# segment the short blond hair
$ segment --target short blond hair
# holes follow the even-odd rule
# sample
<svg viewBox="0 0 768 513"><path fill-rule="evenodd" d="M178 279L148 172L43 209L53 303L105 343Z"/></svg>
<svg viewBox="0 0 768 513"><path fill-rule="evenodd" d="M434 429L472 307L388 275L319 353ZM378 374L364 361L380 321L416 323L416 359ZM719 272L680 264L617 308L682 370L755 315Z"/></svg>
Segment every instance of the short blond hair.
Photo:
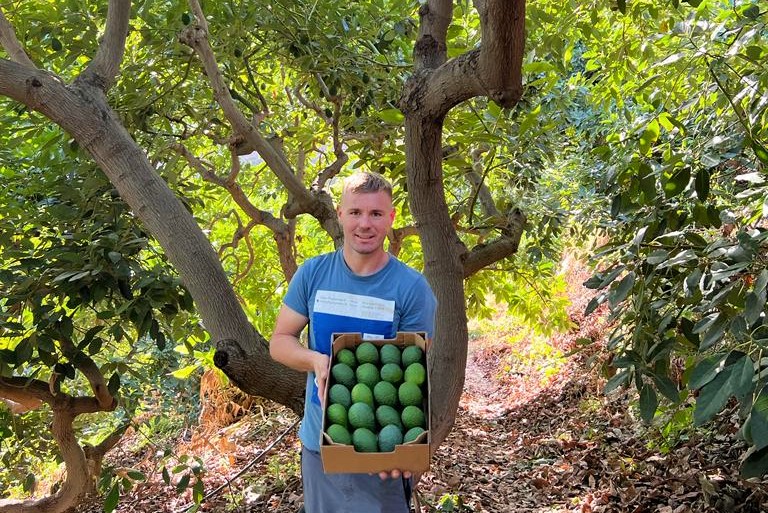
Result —
<svg viewBox="0 0 768 513"><path fill-rule="evenodd" d="M366 171L362 172L357 172L345 178L343 182L342 194L347 192L358 193L373 193L381 191L385 192L392 199L393 191L391 183L382 175L374 172Z"/></svg>

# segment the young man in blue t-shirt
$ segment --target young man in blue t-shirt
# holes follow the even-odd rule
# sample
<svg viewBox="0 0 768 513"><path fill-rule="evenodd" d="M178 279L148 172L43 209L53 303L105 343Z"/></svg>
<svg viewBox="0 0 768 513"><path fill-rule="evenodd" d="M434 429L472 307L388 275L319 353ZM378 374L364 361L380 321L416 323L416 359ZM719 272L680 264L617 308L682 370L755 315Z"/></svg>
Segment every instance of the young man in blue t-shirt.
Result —
<svg viewBox="0 0 768 513"><path fill-rule="evenodd" d="M345 236L342 249L307 260L291 280L270 341L270 354L276 360L292 368L308 372L304 414L299 434L302 444L302 470L305 510L309 513L407 513L410 508L410 471L397 469L374 476L366 474L324 474L319 454L322 408L320 401L327 381L330 356L331 334L335 332L358 332L368 339L393 338L398 331L424 331L431 338L434 327L435 297L424 277L384 250L384 241L396 216L392 201L392 187L382 176L375 173L357 173L345 179L337 215ZM308 324L308 348L300 344L299 335Z"/></svg>

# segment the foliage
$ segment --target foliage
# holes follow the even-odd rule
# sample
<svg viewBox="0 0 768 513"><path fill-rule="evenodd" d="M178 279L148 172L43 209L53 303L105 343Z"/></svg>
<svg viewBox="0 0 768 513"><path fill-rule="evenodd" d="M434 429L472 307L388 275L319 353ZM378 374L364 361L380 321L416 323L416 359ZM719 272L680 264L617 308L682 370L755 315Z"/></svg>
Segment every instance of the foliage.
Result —
<svg viewBox="0 0 768 513"><path fill-rule="evenodd" d="M31 124L31 115L21 112L7 114L16 123L29 123L28 130L4 137L10 144L0 156L0 170L5 182L0 194L0 263L0 297L0 375L51 381L56 375L72 395L89 395L89 385L78 369L83 358L92 358L109 384L110 393L120 395L122 408L113 415L93 415L89 421L75 425L82 443L96 445L111 431L147 405L148 390L161 387L169 394L181 393L184 389L162 375L179 364L180 358L168 342L188 340L190 329L182 312L192 310L191 298L167 265L164 258L118 198L110 183L88 163L60 132ZM0 425L4 435L0 452L5 463L2 478L5 483L23 482L28 471L56 454L56 447L40 428L50 417L48 408L10 417L4 408Z"/></svg>
<svg viewBox="0 0 768 513"><path fill-rule="evenodd" d="M733 397L740 403L743 437L752 445L742 468L746 476L768 472L768 432L765 428L765 312L768 271L765 267L765 167L768 162L768 112L765 94L768 78L764 57L768 51L764 36L766 17L756 3L742 2L731 8L716 2L701 2L696 9L649 5L641 2L627 5L625 14L593 24L583 41L585 66L581 81L592 89L595 100L613 115L606 119L591 153L603 173L600 190L610 198L603 227L611 240L594 255L602 268L586 285L602 292L587 306L587 312L606 302L618 323L608 346L618 354L611 364L620 369L605 388L631 383L638 388L641 416L651 422L662 400L677 404L688 400L690 390L696 392L693 422L701 426L720 412ZM615 23L624 26L623 34L614 30Z"/></svg>

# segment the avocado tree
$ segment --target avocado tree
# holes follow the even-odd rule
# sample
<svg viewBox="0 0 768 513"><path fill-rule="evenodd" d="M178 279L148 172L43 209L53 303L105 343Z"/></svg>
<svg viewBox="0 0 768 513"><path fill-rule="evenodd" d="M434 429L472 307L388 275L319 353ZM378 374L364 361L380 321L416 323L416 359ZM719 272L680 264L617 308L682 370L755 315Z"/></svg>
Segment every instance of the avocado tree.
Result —
<svg viewBox="0 0 768 513"><path fill-rule="evenodd" d="M30 1L0 10L0 91L23 124L40 127L51 121L68 135L51 139L93 160L114 189L141 225L139 236L149 234L173 266L183 287L165 298L176 311L188 292L212 341L217 341L216 364L242 389L301 411L304 377L273 362L252 313L244 311L218 253L227 258L225 244L216 251L201 226L206 214L193 215L195 201L178 176L191 168L203 181L201 196L212 190L224 190L237 207L229 217L232 243L250 239L255 226L268 230L275 242L274 255L285 278L291 277L297 258L341 241L328 185L354 155L357 162L387 173L408 193L408 205L398 204L413 224L391 234L392 249L413 252L408 235L419 234L425 272L439 300L434 349L429 360L433 375L433 438L436 447L451 429L462 388L467 345L464 281L517 251L526 217L509 201L502 203L489 192L495 156L488 145L445 148L442 127L451 109L477 96L492 99L496 109L513 107L522 95L525 3L490 0L456 6L445 0L424 2L418 6L418 22L411 17L411 2L349 6L341 2L313 3L301 12L292 5L201 4L192 0L187 9L174 3L111 1L106 9L95 4L75 10L70 2L55 3L44 9ZM22 405L45 401L68 422L81 413L115 408L119 383L108 383L93 357L101 349L93 343L101 322L76 337L62 314L46 338L29 335L41 326L30 321L31 300L4 305L1 397ZM64 511L86 492L85 452L67 428L57 435L68 471L66 484L44 501L0 505L2 511ZM137 336L164 337L152 312L163 305L157 301L134 313ZM86 376L94 396L79 399L55 387L60 373ZM460 177L443 176L443 160L452 153L470 155ZM296 235L297 223L310 216L326 235L324 241ZM128 249L110 247L99 255L117 266ZM135 279L135 271L116 271L109 279L130 298L121 279ZM79 289L86 275L58 275L58 279ZM344 75L345 64L357 60L371 64ZM156 281L149 279L135 290L146 298ZM34 375L18 374L32 361L42 364ZM404 118L404 137L394 128ZM85 295L83 305L103 299ZM71 19L80 23L58 24L51 20ZM239 156L251 155L247 170ZM461 23L451 24L457 8ZM458 183L446 194L448 180ZM78 305L72 300L59 313Z"/></svg>
<svg viewBox="0 0 768 513"><path fill-rule="evenodd" d="M645 422L662 421L679 430L706 424L734 401L741 421L740 437L748 443L742 469L748 477L768 472L768 431L766 375L766 290L768 275L765 264L766 232L765 170L768 163L768 69L766 65L765 10L758 2L742 2L731 6L699 1L683 5L662 5L628 2L610 16L596 17L579 29L584 72L579 83L591 89L595 106L605 112L602 125L586 137L600 179L598 188L607 198L600 223L609 241L597 254L600 270L586 285L599 291L587 311L607 303L617 323L608 343L615 371L606 389L632 385L639 391L639 411ZM614 30L616 22L625 26L622 34Z"/></svg>

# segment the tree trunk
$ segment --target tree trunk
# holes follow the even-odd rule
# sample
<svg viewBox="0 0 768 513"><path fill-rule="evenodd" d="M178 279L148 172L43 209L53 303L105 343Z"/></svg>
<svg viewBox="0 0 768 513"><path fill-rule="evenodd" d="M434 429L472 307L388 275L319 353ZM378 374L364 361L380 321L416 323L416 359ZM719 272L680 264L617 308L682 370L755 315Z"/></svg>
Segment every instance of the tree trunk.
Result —
<svg viewBox="0 0 768 513"><path fill-rule="evenodd" d="M464 383L468 341L468 332L463 283L464 273L461 256L467 250L458 239L448 212L443 189L441 158L442 120L422 119L414 116L406 118L406 164L411 212L415 218L421 239L424 256L424 273L437 296L436 329L428 363L431 377L431 435L435 450L452 429Z"/></svg>

